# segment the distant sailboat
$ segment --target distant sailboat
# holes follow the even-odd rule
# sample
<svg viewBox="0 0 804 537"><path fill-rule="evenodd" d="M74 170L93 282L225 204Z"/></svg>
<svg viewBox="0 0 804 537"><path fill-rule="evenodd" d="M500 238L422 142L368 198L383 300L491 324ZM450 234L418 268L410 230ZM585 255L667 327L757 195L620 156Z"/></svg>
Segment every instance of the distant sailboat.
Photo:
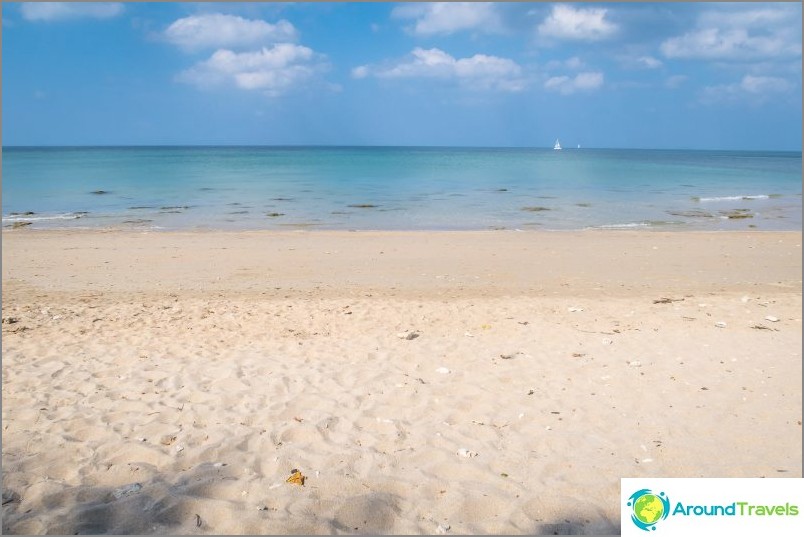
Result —
<svg viewBox="0 0 804 537"><path fill-rule="evenodd" d="M558 139L557 138L554 146L553 149L555 150L559 150L563 149L561 147Z"/></svg>

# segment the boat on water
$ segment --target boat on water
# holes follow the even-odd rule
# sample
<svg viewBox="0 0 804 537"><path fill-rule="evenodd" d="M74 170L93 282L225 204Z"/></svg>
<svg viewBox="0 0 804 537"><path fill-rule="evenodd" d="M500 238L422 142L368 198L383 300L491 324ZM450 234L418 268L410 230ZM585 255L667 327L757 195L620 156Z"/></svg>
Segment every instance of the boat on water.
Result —
<svg viewBox="0 0 804 537"><path fill-rule="evenodd" d="M560 150L562 149L558 139L557 138L554 146L553 149L556 150Z"/></svg>

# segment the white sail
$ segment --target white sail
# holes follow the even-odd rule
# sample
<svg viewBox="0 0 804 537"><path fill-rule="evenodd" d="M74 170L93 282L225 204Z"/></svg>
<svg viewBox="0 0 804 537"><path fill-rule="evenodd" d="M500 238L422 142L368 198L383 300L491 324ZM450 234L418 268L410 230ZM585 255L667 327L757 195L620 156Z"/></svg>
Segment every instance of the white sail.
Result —
<svg viewBox="0 0 804 537"><path fill-rule="evenodd" d="M563 149L561 147L558 139L557 138L553 149L555 150L559 150Z"/></svg>

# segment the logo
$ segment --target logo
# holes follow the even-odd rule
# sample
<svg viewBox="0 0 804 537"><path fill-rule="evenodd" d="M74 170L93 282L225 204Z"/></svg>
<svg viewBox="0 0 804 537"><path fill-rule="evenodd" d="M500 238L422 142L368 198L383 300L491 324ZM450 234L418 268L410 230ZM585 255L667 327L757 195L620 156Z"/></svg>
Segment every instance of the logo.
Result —
<svg viewBox="0 0 804 537"><path fill-rule="evenodd" d="M670 502L664 491L656 494L649 489L641 489L630 496L626 506L631 507L631 520L637 527L645 531L655 530L658 522L667 518L670 511Z"/></svg>

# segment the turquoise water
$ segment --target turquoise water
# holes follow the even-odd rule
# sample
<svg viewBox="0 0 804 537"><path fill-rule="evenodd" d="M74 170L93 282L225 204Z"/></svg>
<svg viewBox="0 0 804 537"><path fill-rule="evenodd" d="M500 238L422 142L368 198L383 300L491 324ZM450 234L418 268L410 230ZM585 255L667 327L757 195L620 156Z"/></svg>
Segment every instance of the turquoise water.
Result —
<svg viewBox="0 0 804 537"><path fill-rule="evenodd" d="M3 225L29 221L32 228L233 229L332 229L387 230L520 229L569 230L586 228L688 230L801 230L802 153L651 150L422 148L237 147L108 147L100 148L3 148Z"/></svg>

